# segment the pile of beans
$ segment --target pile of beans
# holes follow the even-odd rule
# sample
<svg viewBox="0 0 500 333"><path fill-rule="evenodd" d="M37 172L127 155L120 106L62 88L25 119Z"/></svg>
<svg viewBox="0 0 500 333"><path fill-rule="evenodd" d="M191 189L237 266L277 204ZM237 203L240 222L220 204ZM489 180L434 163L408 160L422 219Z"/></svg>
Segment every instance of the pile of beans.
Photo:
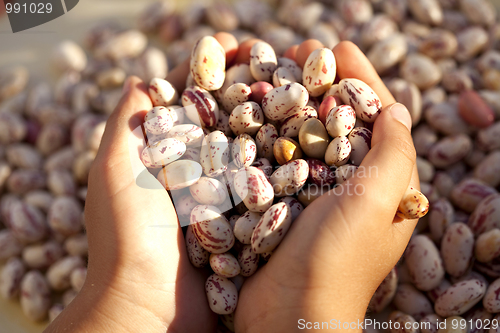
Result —
<svg viewBox="0 0 500 333"><path fill-rule="evenodd" d="M356 175L356 171L371 147L371 126L381 111L382 104L373 90L365 83L356 79L344 79L335 85L336 63L334 53L329 48L319 48L310 54L303 69L290 59L278 58L272 47L266 42L258 42L250 48L250 64L237 64L227 69L224 49L213 36L204 36L196 43L191 54L189 84L180 96L182 107L174 105L179 99L179 94L168 81L156 77L149 83L149 93L155 107L146 114L144 126L149 141L141 154L143 163L170 193L181 219L189 217L186 239L188 255L194 267L210 266L214 273L205 281L208 303L214 312L226 316L223 320L232 330L233 313L237 305L237 291L243 282L243 278L253 275L259 267L260 257L267 261L284 237L293 221L306 206L335 185L339 185ZM420 218L427 213L429 204L425 195L410 187L401 202L397 214L403 218ZM318 96L325 98L316 111L312 98ZM217 101L210 91L217 91L222 100Z"/></svg>
<svg viewBox="0 0 500 333"><path fill-rule="evenodd" d="M138 19L139 30L125 30L111 23L93 28L85 38L88 55L75 43L63 42L54 54L54 62L63 73L54 88L44 83L28 86L28 71L19 67L0 73L0 143L0 188L5 188L0 203L0 218L5 228L0 231L0 260L8 260L0 278L3 297L16 298L21 288L34 293L34 300L21 299L24 312L33 320L44 320L50 306L52 318L74 297L79 285L70 288L73 280L84 279L86 250L81 218L56 217L81 215L89 166L96 152L106 117L116 104L125 75L134 74L160 88L164 95L149 92L156 107L144 119L149 143L142 155L143 162L170 191L182 225L197 221L185 230L190 261L196 266L210 266L215 273L207 280L207 296L220 297L209 285L225 283L235 297L245 278L266 261L282 238L272 234L267 240L257 226L279 208L286 212L277 223L286 229L303 208L322 191L351 177L371 145L359 137L370 132L370 117L364 119L361 112L342 95L342 82L317 91L303 79L308 70L281 56L287 48L308 38L316 38L327 48L314 51L311 57L324 54L341 40L350 40L357 44L367 55L397 100L406 105L411 113L421 190L430 202L430 213L421 219L401 261L376 290L368 314L394 310L387 319L400 322L432 322L428 332L437 332L436 320L472 319L474 324L461 332L485 332L474 320L492 320L500 310L496 296L499 287L500 223L500 28L493 5L487 0L344 0L328 3L287 0L271 4L262 1L238 0L234 4L192 5L183 12L175 10L169 1L158 2L145 9ZM223 69L221 47L208 37L218 31L231 31L240 43L254 36L263 40L252 48L253 56L264 51L267 65L262 69L253 57L250 63ZM164 79L168 67L163 51L148 45L148 35L166 44L166 57L171 68L191 56L191 72L186 91L178 92ZM262 99L271 90L281 93L292 90L296 109L291 113L270 110L278 96ZM202 236L210 220L224 228L225 248L215 249ZM204 63L197 60L205 47L211 47L216 80L203 79ZM263 185L260 200L250 200L247 180L252 177ZM346 133L333 114L354 115L354 129ZM211 306L230 330L235 299L228 310ZM310 146L311 133L324 133L319 143ZM184 153L180 156L162 155L162 148ZM43 264L35 264L33 257L44 258ZM348 79L343 84L364 84ZM335 69L334 58L325 63ZM338 146L342 155L328 147Z"/></svg>

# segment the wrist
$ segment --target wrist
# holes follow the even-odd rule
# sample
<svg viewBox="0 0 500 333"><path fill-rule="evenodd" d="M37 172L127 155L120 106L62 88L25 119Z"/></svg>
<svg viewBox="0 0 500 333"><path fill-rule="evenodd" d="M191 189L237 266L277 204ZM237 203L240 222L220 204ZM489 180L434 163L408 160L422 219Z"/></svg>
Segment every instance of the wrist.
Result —
<svg viewBox="0 0 500 333"><path fill-rule="evenodd" d="M140 302L134 302L133 296L125 295L120 291L101 283L86 283L78 295L47 329L45 333L62 331L69 328L73 332L87 332L91 331L104 333L111 332L165 332L168 326L165 322L149 309L141 305Z"/></svg>

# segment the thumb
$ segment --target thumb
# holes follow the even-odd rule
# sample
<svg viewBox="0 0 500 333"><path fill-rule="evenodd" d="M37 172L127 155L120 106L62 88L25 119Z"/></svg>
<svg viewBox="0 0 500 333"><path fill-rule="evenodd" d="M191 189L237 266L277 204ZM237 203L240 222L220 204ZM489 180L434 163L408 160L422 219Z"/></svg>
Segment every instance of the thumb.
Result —
<svg viewBox="0 0 500 333"><path fill-rule="evenodd" d="M362 180L367 195L371 198L377 198L363 204L373 205L372 211L382 214L388 214L387 218L392 221L400 201L407 189L411 180L416 161L416 154L410 131L412 124L411 117L406 107L398 102L384 108L374 124L371 149L364 159L360 166L360 171L365 171L369 176ZM383 207L388 209L380 209Z"/></svg>
<svg viewBox="0 0 500 333"><path fill-rule="evenodd" d="M104 176L107 181L119 181L119 184L108 184L117 190L122 187L128 185L136 180L146 169L141 160L140 155L145 144L145 140L141 126L144 120L144 116L152 107L152 103L149 96L147 87L145 83L137 77L131 76L126 81L123 88L123 96L114 111L107 120L106 127L93 167L97 174Z"/></svg>

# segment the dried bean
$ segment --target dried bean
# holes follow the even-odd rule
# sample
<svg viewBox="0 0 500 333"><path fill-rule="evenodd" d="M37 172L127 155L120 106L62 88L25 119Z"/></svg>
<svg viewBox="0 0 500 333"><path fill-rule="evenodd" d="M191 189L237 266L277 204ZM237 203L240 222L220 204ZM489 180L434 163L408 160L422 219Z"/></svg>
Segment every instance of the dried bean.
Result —
<svg viewBox="0 0 500 333"><path fill-rule="evenodd" d="M21 305L24 315L29 319L33 321L41 321L46 318L50 304L50 290L46 279L39 271L33 270L25 274L21 282Z"/></svg>
<svg viewBox="0 0 500 333"><path fill-rule="evenodd" d="M20 293L21 281L26 271L26 267L21 260L15 257L12 257L6 262L1 271L0 276L0 295L5 299L13 299L19 296Z"/></svg>
<svg viewBox="0 0 500 333"><path fill-rule="evenodd" d="M405 253L405 260L414 284L419 290L428 291L434 289L440 284L444 276L443 262L440 257L439 252L435 245L427 236L421 235L412 237Z"/></svg>

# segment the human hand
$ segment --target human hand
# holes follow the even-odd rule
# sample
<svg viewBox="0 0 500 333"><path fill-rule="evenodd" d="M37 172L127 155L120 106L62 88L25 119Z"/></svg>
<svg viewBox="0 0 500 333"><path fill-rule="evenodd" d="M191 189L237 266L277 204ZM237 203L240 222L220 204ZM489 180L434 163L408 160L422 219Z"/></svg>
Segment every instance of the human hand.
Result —
<svg viewBox="0 0 500 333"><path fill-rule="evenodd" d="M288 332L297 330L299 319L309 322L328 322L332 319L344 322L355 322L362 321L372 294L400 258L418 220L395 220L395 213L402 197L409 185L419 189L419 182L415 164L416 155L410 132L411 118L406 108L399 104L394 104L395 100L367 59L355 45L349 42L342 42L333 49L337 63L337 75L341 78L357 78L367 83L379 95L384 108L374 124L371 150L363 161L358 172L365 171L366 177L353 177L339 187L329 192L313 202L294 222L283 241L275 251L267 264L257 271L255 275L246 280L240 293L235 316L236 330L240 332ZM316 41L306 41L300 47L290 51L291 58L295 57L299 65L304 63L310 53L323 45Z"/></svg>
<svg viewBox="0 0 500 333"><path fill-rule="evenodd" d="M183 234L173 205L168 193L156 179L143 165L140 156L143 145L141 126L145 115L152 107L147 87L139 78L131 77L125 82L122 100L108 120L99 150L91 169L85 211L85 216L89 247L88 275L84 286L79 295L46 331L57 331L57 327L72 327L72 331L97 331L101 332L123 330L140 332L211 332L216 330L217 317L209 308L206 298L204 284L208 275L192 266L187 256ZM236 56L237 43L233 36L221 32L215 36L226 50L228 62ZM187 72L181 81L183 66L179 66L168 79L178 86L186 81Z"/></svg>

